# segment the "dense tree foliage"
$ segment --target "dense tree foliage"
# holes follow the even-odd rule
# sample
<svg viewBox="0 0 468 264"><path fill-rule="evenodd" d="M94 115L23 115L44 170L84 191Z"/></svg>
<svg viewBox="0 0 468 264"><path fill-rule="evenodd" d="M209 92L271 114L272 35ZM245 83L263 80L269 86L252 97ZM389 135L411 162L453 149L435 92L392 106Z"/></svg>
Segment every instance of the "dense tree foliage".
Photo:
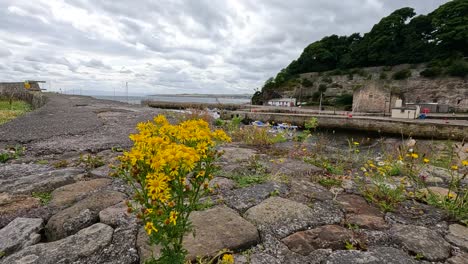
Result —
<svg viewBox="0 0 468 264"><path fill-rule="evenodd" d="M358 33L347 36L341 36L333 35L325 37L308 45L298 59L293 61L285 68L280 71L275 78L271 78L266 82L261 91L255 96L264 100L280 96L274 90L300 74L308 72L319 72L360 67L395 65L405 63L417 63L438 60L449 60L453 61L468 56L468 0L453 0L437 8L431 14L415 16L414 9L407 7L399 9L382 19L367 33L362 36ZM457 65L457 70L464 67Z"/></svg>

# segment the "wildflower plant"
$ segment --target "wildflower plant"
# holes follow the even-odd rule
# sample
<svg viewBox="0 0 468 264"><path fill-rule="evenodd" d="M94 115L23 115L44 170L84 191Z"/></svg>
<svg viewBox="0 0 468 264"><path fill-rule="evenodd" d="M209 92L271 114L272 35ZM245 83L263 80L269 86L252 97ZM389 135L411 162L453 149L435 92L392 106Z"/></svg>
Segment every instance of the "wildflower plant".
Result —
<svg viewBox="0 0 468 264"><path fill-rule="evenodd" d="M137 128L140 133L129 135L134 144L129 152L124 152L120 159L119 175L129 183L135 193L134 198L135 203L128 203L129 209L137 213L137 217L143 220L151 244L161 245L161 254L157 260L153 258L151 263L184 263L187 252L182 245L184 235L191 230L189 215L196 207L201 196L205 193L210 192L209 182L213 177L215 167L213 163L220 154L215 148L218 143L231 141L229 137L221 130L211 131L208 123L200 119L184 121L177 125L171 125L162 114L154 118L154 122L138 123Z"/></svg>

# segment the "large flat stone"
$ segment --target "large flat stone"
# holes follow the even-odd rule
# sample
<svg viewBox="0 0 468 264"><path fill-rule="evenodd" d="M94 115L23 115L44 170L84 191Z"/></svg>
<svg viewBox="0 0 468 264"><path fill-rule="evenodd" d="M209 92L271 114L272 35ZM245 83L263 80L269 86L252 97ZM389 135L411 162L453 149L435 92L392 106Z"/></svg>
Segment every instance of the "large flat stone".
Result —
<svg viewBox="0 0 468 264"><path fill-rule="evenodd" d="M52 193L52 198L50 202L49 201L49 206L61 208L63 207L67 207L89 195L93 192L111 183L111 179L94 179L87 181L80 181L72 184L66 185L56 189Z"/></svg>
<svg viewBox="0 0 468 264"><path fill-rule="evenodd" d="M190 220L193 224L195 235L187 234L184 238L184 247L188 252L188 258L193 260L197 256L210 256L225 248L233 250L239 250L248 248L256 244L259 240L259 235L256 227L241 217L238 213L233 210L223 206L219 206L203 211L199 211L193 212L190 216ZM138 244L141 261L151 256L152 251L156 257L159 253L159 246L148 246L148 237L145 231L141 229L138 235Z"/></svg>
<svg viewBox="0 0 468 264"><path fill-rule="evenodd" d="M227 205L232 208L240 212L243 212L249 208L258 204L267 198L273 193L278 192L279 195L284 195L288 192L288 188L284 183L270 182L266 182L268 183L259 184L226 192L224 199Z"/></svg>
<svg viewBox="0 0 468 264"><path fill-rule="evenodd" d="M41 235L39 234L43 227L43 220L40 218L17 218L7 225L7 226L0 230L0 251L7 255L8 255L25 247L38 243L41 239Z"/></svg>
<svg viewBox="0 0 468 264"><path fill-rule="evenodd" d="M26 195L13 195L6 193L0 193L0 228L5 226L14 219L28 214L35 208L37 208L41 206L40 200Z"/></svg>
<svg viewBox="0 0 468 264"><path fill-rule="evenodd" d="M246 211L244 215L245 218L255 224L261 232L271 233L280 238L283 238L297 231L303 230L309 227L313 227L321 225L340 223L343 219L343 214L333 203L333 201L325 202L318 202L314 203L312 208L300 203L279 197L271 197Z"/></svg>
<svg viewBox="0 0 468 264"><path fill-rule="evenodd" d="M389 227L385 221L382 216L371 215L361 214L351 214L346 216L346 223L357 226L360 228L379 230L381 230L385 229Z"/></svg>
<svg viewBox="0 0 468 264"><path fill-rule="evenodd" d="M449 231L447 235L446 236L447 241L468 252L468 228L458 224L453 224L449 226Z"/></svg>
<svg viewBox="0 0 468 264"><path fill-rule="evenodd" d="M445 168L443 168L431 165L426 165L419 174L425 175L431 177L435 177L443 179L444 182L448 184L451 180L452 178L452 174L453 174L460 179L462 175L457 172L451 171ZM462 180L462 184L468 184L468 180L466 177Z"/></svg>
<svg viewBox="0 0 468 264"><path fill-rule="evenodd" d="M350 264L352 263L367 264L416 264L417 262L403 251L401 250L389 247L378 247L368 251L346 250L341 250L335 251L322 263L327 264Z"/></svg>
<svg viewBox="0 0 468 264"><path fill-rule="evenodd" d="M286 244L290 250L303 255L307 255L315 250L320 249L325 249L329 248L335 250L341 249L345 249L345 245L347 241L351 241L353 237L353 232L350 230L337 225L326 225L314 229L303 231L298 232L291 235L281 240Z"/></svg>
<svg viewBox="0 0 468 264"><path fill-rule="evenodd" d="M408 225L420 225L433 227L437 226L440 222L444 221L448 219L447 213L440 209L424 204L413 201L409 200L402 202L395 212L390 212L386 213L385 218L386 222L390 223L394 223Z"/></svg>
<svg viewBox="0 0 468 264"><path fill-rule="evenodd" d="M209 186L214 189L215 193L223 192L228 191L232 189L236 186L236 184L233 180L223 177L215 177L214 179L210 181Z"/></svg>
<svg viewBox="0 0 468 264"><path fill-rule="evenodd" d="M422 254L424 259L431 261L441 261L450 257L450 246L439 233L423 226L405 225L395 225L390 229L390 233L397 244L398 244L414 254Z"/></svg>
<svg viewBox="0 0 468 264"><path fill-rule="evenodd" d="M136 247L136 242L138 230L137 230L136 226L131 228L124 228L120 227L114 230L114 232L112 236L112 240L107 246L100 250L100 254L93 254L88 257L81 259L78 261L74 262L74 264L89 264L93 263L106 264L135 264L139 263L139 256L138 251Z"/></svg>
<svg viewBox="0 0 468 264"><path fill-rule="evenodd" d="M334 196L329 190L322 186L311 182L310 180L301 178L297 179L295 178L291 178L290 188L290 192L287 198L297 202L306 204L317 200L321 201L333 199Z"/></svg>
<svg viewBox="0 0 468 264"><path fill-rule="evenodd" d="M25 248L7 257L0 260L0 264L46 264L69 263L79 263L80 259L85 259L95 254L101 254L101 250L107 246L112 241L113 229L105 224L98 223L80 231L76 234L55 242L37 244Z"/></svg>
<svg viewBox="0 0 468 264"><path fill-rule="evenodd" d="M108 207L116 204L126 199L126 195L122 193L113 191L105 191L96 193L59 212L51 217L48 222L45 229L46 238L50 241L54 241L76 233L80 230L93 224L98 221L98 215L100 211Z"/></svg>
<svg viewBox="0 0 468 264"><path fill-rule="evenodd" d="M381 213L379 209L368 204L366 200L362 197L357 195L346 194L338 196L337 201L342 205L345 210L346 214L346 223L356 225L361 228L372 229L378 229L376 230L384 229L388 227L383 217L383 213Z"/></svg>
<svg viewBox="0 0 468 264"><path fill-rule="evenodd" d="M364 198L358 195L346 194L337 197L337 201L343 206L347 214L357 214L374 215L378 215L382 216L383 215L377 207L370 206Z"/></svg>
<svg viewBox="0 0 468 264"><path fill-rule="evenodd" d="M109 207L99 212L99 221L102 223L112 226L112 227L125 226L136 224L137 220L134 214L128 212L128 206L123 202L114 205Z"/></svg>
<svg viewBox="0 0 468 264"><path fill-rule="evenodd" d="M450 258L445 262L448 264L466 264L468 259L468 253L462 252Z"/></svg>
<svg viewBox="0 0 468 264"><path fill-rule="evenodd" d="M9 165L8 169L5 167L0 167L0 192L16 194L30 194L33 192L48 192L60 187L74 182L77 175L83 173L82 169L73 168L55 169L48 167L38 167L36 172L28 166L37 167L30 164L13 164L18 166ZM12 168L18 168L18 173L11 173ZM27 169L21 168L25 166L29 167Z"/></svg>
<svg viewBox="0 0 468 264"><path fill-rule="evenodd" d="M253 156L257 155L257 151L252 149L239 147L238 147L225 146L220 148L220 152L221 151L225 153L221 156L220 162L227 162L229 163L242 162L250 160Z"/></svg>
<svg viewBox="0 0 468 264"><path fill-rule="evenodd" d="M270 162L267 166L273 174L282 175L286 175L295 178L299 178L316 174L320 174L324 170L305 162L301 160L293 159L287 159L282 159L278 161Z"/></svg>

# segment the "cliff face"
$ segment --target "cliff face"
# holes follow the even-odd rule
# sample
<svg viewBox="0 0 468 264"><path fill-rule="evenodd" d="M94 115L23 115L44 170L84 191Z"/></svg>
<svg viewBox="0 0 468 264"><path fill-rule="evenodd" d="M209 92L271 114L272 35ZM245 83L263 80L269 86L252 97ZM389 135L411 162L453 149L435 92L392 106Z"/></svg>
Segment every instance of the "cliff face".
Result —
<svg viewBox="0 0 468 264"><path fill-rule="evenodd" d="M353 95L356 91L370 86L374 86L389 92L402 98L408 103L431 103L436 102L440 104L446 104L458 112L468 112L468 81L466 78L450 77L428 78L420 76L420 72L425 69L424 65L410 68L410 65L398 65L390 69L387 67L373 67L365 68L343 75L332 75L333 72L316 73L316 72L301 74L299 80L294 84L287 87L283 87L281 94L287 97L293 97L298 98L298 101L305 102L316 101L322 91L325 102L332 102L339 97L343 95ZM394 80L392 77L395 73L406 68L411 72L411 76L403 80Z"/></svg>

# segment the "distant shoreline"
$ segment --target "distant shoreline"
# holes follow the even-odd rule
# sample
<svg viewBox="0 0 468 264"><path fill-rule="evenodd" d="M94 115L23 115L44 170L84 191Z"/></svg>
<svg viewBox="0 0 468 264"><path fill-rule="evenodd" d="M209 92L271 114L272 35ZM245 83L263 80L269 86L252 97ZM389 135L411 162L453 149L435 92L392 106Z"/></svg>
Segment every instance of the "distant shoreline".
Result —
<svg viewBox="0 0 468 264"><path fill-rule="evenodd" d="M147 96L155 96L174 97L196 97L215 98L247 98L249 99L253 96L249 94L153 94Z"/></svg>
<svg viewBox="0 0 468 264"><path fill-rule="evenodd" d="M220 104L241 104L250 103L250 96L248 97L229 95L200 95L202 94L192 95L185 94L183 95L161 95L139 96L91 96L98 99L103 99L124 102L132 104L141 104L142 101L159 101L177 103L197 103Z"/></svg>

